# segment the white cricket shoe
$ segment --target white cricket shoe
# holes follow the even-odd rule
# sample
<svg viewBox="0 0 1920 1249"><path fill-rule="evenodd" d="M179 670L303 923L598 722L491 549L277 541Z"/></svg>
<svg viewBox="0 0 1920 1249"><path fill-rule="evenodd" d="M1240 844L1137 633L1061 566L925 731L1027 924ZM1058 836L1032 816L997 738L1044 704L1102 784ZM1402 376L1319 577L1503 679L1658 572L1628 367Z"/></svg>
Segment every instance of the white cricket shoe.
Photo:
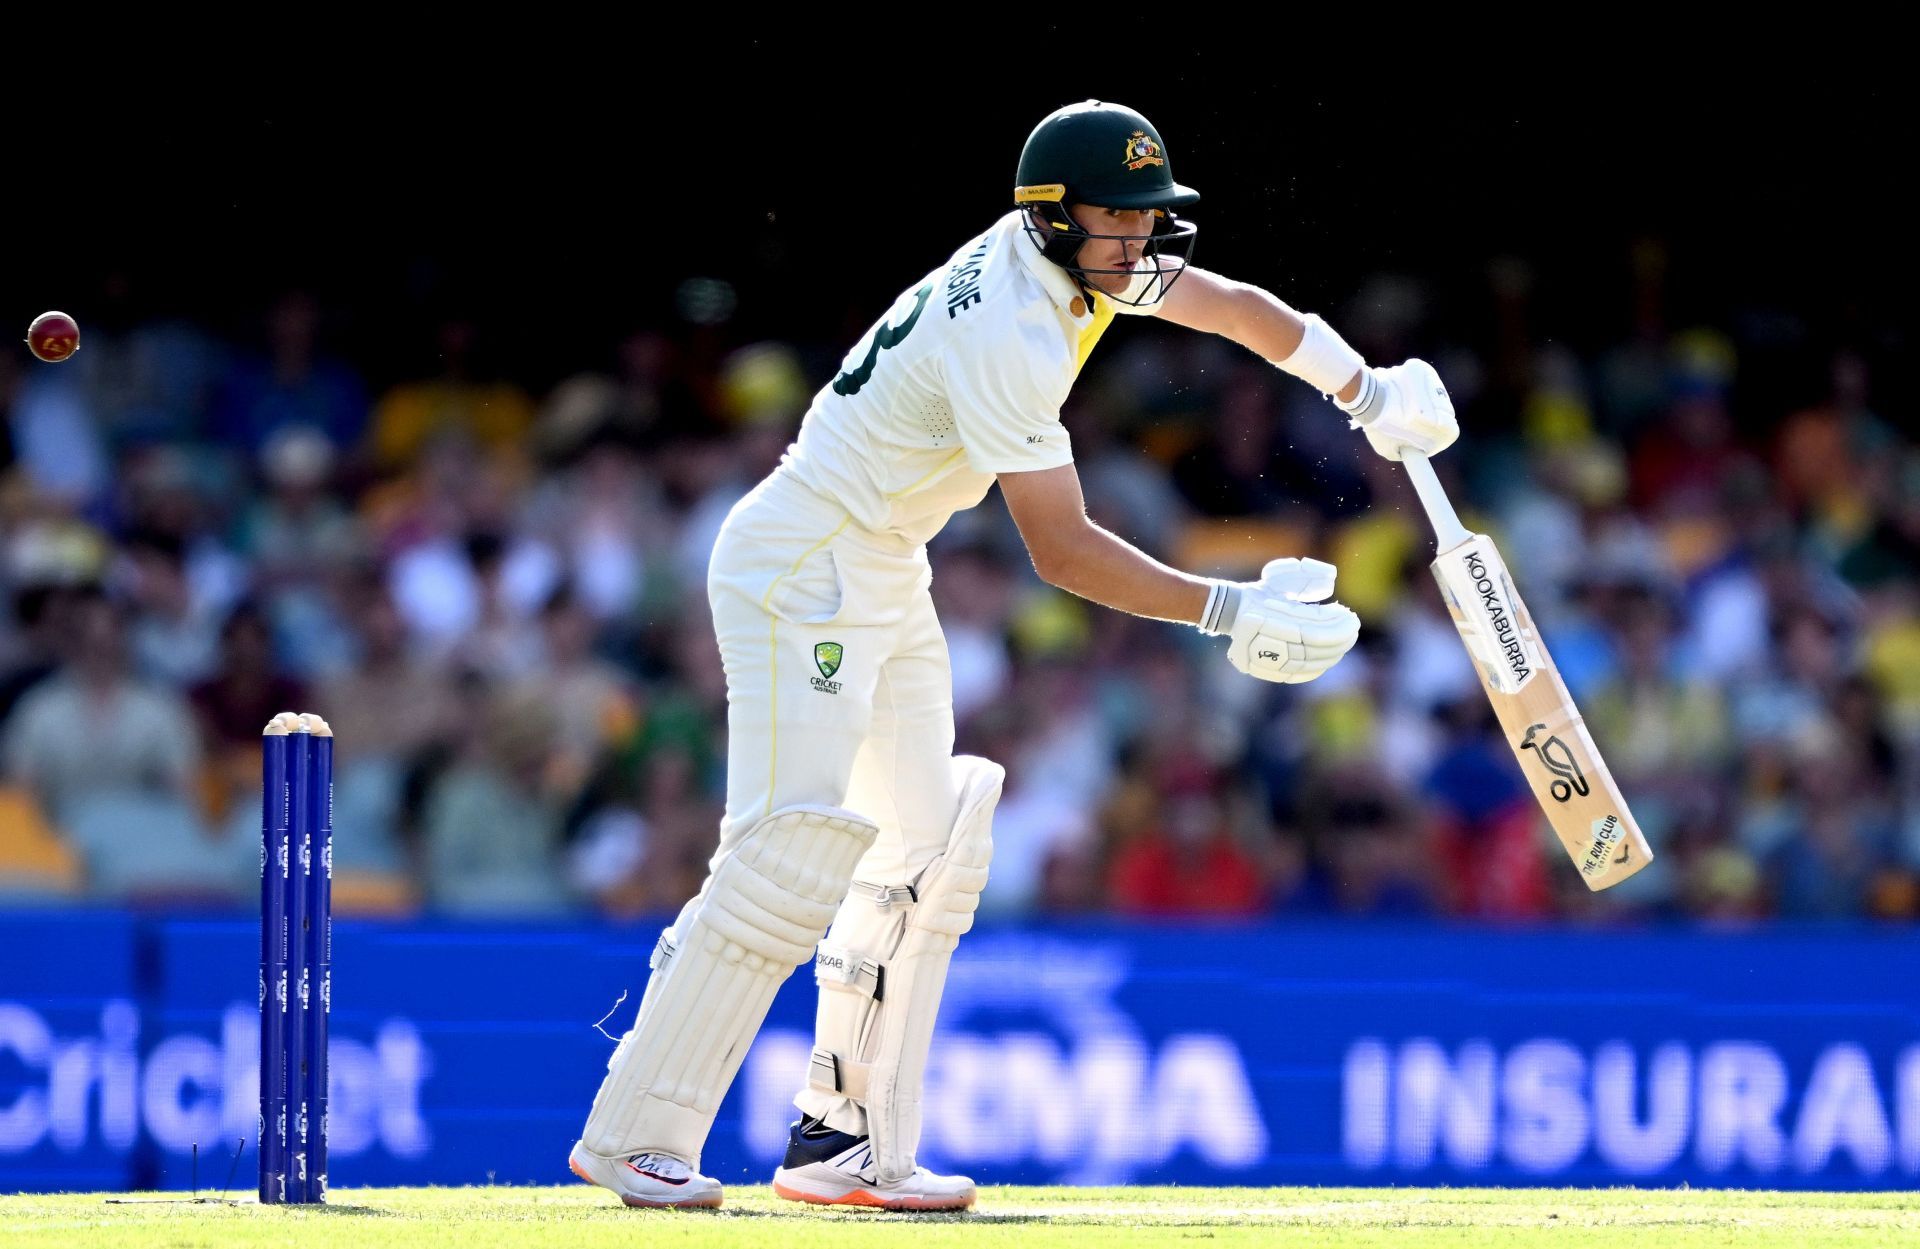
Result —
<svg viewBox="0 0 1920 1249"><path fill-rule="evenodd" d="M722 1205L723 1189L717 1180L698 1174L683 1160L662 1154L644 1153L623 1158L610 1158L590 1152L582 1142L577 1142L570 1153L569 1166L580 1179L615 1192L627 1206L650 1208L718 1208Z"/></svg>
<svg viewBox="0 0 1920 1249"><path fill-rule="evenodd" d="M868 1138L837 1131L808 1116L792 1125L789 1146L782 1166L776 1170L773 1182L774 1193L785 1199L819 1204L867 1206L899 1211L943 1211L968 1209L976 1200L976 1186L965 1176L942 1176L918 1166L910 1177L894 1183L881 1183Z"/></svg>

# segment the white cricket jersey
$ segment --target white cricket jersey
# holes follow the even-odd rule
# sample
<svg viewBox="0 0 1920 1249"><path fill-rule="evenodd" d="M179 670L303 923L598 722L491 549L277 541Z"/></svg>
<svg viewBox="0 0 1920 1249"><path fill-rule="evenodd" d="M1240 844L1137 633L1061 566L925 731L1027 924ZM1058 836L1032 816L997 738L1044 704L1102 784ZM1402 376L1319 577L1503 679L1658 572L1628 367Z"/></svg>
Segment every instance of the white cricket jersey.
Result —
<svg viewBox="0 0 1920 1249"><path fill-rule="evenodd" d="M1047 469L1071 462L1071 445L1059 411L1080 368L1117 309L1114 301L1097 296L1093 304L1066 272L1044 258L1014 210L900 296L885 316L849 352L836 379L817 394L779 470L844 506L861 527L924 543L955 513L979 503L999 472Z"/></svg>

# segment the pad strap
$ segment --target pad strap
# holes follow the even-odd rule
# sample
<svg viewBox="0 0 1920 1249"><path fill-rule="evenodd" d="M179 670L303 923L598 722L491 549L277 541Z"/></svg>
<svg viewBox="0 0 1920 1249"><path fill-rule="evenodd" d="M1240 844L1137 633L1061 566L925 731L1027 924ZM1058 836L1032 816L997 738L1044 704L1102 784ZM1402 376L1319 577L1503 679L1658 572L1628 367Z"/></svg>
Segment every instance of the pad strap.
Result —
<svg viewBox="0 0 1920 1249"><path fill-rule="evenodd" d="M884 999L885 968L882 963L872 958L862 958L847 948L821 943L815 961L815 981L822 987L854 992L877 1002Z"/></svg>
<svg viewBox="0 0 1920 1249"><path fill-rule="evenodd" d="M809 1085L824 1092L844 1096L863 1103L867 1102L871 1064L845 1059L827 1049L815 1048L810 1056Z"/></svg>

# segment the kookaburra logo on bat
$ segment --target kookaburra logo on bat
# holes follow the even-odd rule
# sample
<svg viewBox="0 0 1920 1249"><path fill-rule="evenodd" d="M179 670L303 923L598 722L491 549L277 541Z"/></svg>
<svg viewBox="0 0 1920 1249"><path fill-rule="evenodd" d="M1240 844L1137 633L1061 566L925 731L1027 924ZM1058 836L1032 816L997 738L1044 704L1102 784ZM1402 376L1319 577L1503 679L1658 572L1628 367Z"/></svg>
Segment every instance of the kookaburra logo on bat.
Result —
<svg viewBox="0 0 1920 1249"><path fill-rule="evenodd" d="M1556 776L1549 788L1557 801L1565 803L1576 793L1584 797L1590 792L1590 787L1570 747L1556 735L1547 737L1542 741L1536 741L1536 735L1547 727L1543 722L1529 725L1520 748L1535 750L1543 763Z"/></svg>

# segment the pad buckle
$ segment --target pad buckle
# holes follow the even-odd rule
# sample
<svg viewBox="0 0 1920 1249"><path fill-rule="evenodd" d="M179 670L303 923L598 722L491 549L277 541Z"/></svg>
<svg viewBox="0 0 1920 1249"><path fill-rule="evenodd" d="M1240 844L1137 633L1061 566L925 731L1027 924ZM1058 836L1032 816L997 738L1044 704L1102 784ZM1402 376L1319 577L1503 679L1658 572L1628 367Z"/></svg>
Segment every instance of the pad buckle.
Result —
<svg viewBox="0 0 1920 1249"><path fill-rule="evenodd" d="M811 1053L809 1071L809 1086L824 1092L841 1095L865 1104L868 1098L870 1064L854 1062L844 1062L832 1051L816 1047Z"/></svg>
<svg viewBox="0 0 1920 1249"><path fill-rule="evenodd" d="M855 882L853 888L869 896L878 910L887 911L897 907L908 907L917 902L917 894L911 885L886 886L868 882Z"/></svg>

